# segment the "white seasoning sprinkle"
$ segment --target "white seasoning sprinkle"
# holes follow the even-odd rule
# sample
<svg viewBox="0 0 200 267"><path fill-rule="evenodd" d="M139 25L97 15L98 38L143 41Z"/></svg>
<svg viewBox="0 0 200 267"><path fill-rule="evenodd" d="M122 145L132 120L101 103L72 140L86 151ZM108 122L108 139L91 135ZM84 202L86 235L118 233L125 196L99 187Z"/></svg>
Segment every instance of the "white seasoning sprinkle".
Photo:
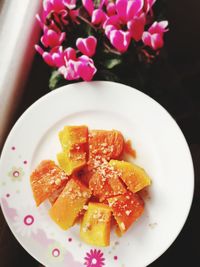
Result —
<svg viewBox="0 0 200 267"><path fill-rule="evenodd" d="M55 182L56 185L60 185L61 183L61 179L56 179Z"/></svg>
<svg viewBox="0 0 200 267"><path fill-rule="evenodd" d="M126 210L125 212L127 216L129 216L131 212L131 210Z"/></svg>

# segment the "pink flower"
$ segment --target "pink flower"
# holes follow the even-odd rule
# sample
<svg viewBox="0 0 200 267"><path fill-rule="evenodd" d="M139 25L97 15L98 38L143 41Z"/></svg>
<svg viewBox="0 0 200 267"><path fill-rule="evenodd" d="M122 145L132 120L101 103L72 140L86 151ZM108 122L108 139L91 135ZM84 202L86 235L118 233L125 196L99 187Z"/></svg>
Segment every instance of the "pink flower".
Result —
<svg viewBox="0 0 200 267"><path fill-rule="evenodd" d="M65 64L63 56L63 48L61 46L57 47L55 47L48 52L44 51L39 45L35 45L35 48L38 53L41 54L41 55L46 63L51 66L54 67L59 67Z"/></svg>
<svg viewBox="0 0 200 267"><path fill-rule="evenodd" d="M148 13L156 1L157 0L144 0L144 12L147 13Z"/></svg>
<svg viewBox="0 0 200 267"><path fill-rule="evenodd" d="M43 1L43 8L45 17L47 16L53 11L58 13L59 12L65 8L65 6L63 2L63 0L45 0L47 1Z"/></svg>
<svg viewBox="0 0 200 267"><path fill-rule="evenodd" d="M164 44L163 38L164 32L168 31L168 29L166 29L168 25L168 21L162 21L160 22L154 22L152 26L148 29L150 30L144 32L142 36L142 39L145 45L150 47L154 50L156 50L162 48Z"/></svg>
<svg viewBox="0 0 200 267"><path fill-rule="evenodd" d="M115 27L115 30L112 29L112 34L106 34L109 39L111 43L119 52L123 52L127 51L129 45L132 37L136 41L141 40L146 20L145 14L143 12L144 0L117 0L115 4L108 4L111 6L107 6L110 16L108 16L103 25L103 28L106 29L108 25ZM127 27L127 31L123 30ZM108 33L108 30L105 31Z"/></svg>
<svg viewBox="0 0 200 267"><path fill-rule="evenodd" d="M92 13L92 15L91 20L92 24L96 25L103 24L107 18L106 14L104 13L102 9L98 8L100 9L95 9Z"/></svg>
<svg viewBox="0 0 200 267"><path fill-rule="evenodd" d="M72 9L76 7L76 0L46 0L44 1L43 2L43 8L46 13L47 16L50 12L54 11L57 12L59 12L61 10L65 9L66 6L68 9Z"/></svg>
<svg viewBox="0 0 200 267"><path fill-rule="evenodd" d="M46 47L52 47L59 46L64 40L66 36L65 32L60 32L58 33L51 29L48 29L46 26L44 29L44 34L41 38L41 40L42 44Z"/></svg>
<svg viewBox="0 0 200 267"><path fill-rule="evenodd" d="M118 15L121 20L122 21L126 23L126 22L130 20L135 16L142 10L143 6L143 0L117 0L116 3L116 10Z"/></svg>
<svg viewBox="0 0 200 267"><path fill-rule="evenodd" d="M112 45L120 52L122 53L127 51L129 45L131 40L131 36L129 32L117 29L113 26L110 25L106 27L105 32Z"/></svg>
<svg viewBox="0 0 200 267"><path fill-rule="evenodd" d="M157 22L155 21L149 29L148 32L152 34L157 33L162 34L167 31L169 30L167 29L166 29L168 25L168 21L163 21Z"/></svg>
<svg viewBox="0 0 200 267"><path fill-rule="evenodd" d="M100 251L102 250L98 250L94 249L94 250L91 249L89 253L86 253L85 261L84 265L86 265L86 267L103 267L104 264L105 266L104 260L105 262L105 258L102 256L104 256L102 252Z"/></svg>
<svg viewBox="0 0 200 267"><path fill-rule="evenodd" d="M143 32L144 32L144 27L146 22L146 18L144 13L143 13L139 16L135 16L132 20L128 21L127 26L132 38L136 41L137 41L141 40Z"/></svg>
<svg viewBox="0 0 200 267"><path fill-rule="evenodd" d="M64 56L65 60L71 60L69 59L74 60L76 60L76 50L70 47L69 47L65 49L63 53L63 58Z"/></svg>
<svg viewBox="0 0 200 267"><path fill-rule="evenodd" d="M92 0L82 0L83 7L84 7L90 16L91 16L94 10L94 4Z"/></svg>
<svg viewBox="0 0 200 267"><path fill-rule="evenodd" d="M76 18L78 13L78 10L71 10L76 7L76 0L45 0L47 1L43 1L43 9L42 11L41 18L37 13L36 17L39 22L42 29L46 26L50 29L51 29L57 32L60 32L63 27L64 26L68 24L70 22L67 20L71 19L73 21L77 22Z"/></svg>
<svg viewBox="0 0 200 267"><path fill-rule="evenodd" d="M59 67L59 72L63 75L66 80L76 80L80 78L81 78L86 81L90 81L93 77L96 72L96 67L95 69L94 63L92 59L85 55L83 55L77 58L76 55L76 51L72 48L70 47L66 49L65 48L64 52L60 53L60 63L58 67ZM58 63L58 58L57 61Z"/></svg>
<svg viewBox="0 0 200 267"><path fill-rule="evenodd" d="M97 70L94 65L94 63L92 59L87 56L83 55L78 58L79 63L78 68L78 73L81 78L85 81L91 81L93 77Z"/></svg>
<svg viewBox="0 0 200 267"><path fill-rule="evenodd" d="M79 62L69 59L71 60L66 61L66 64L62 66L59 68L59 72L63 75L66 80L74 80L79 79L78 68Z"/></svg>
<svg viewBox="0 0 200 267"><path fill-rule="evenodd" d="M85 55L91 57L95 54L96 50L97 41L95 37L94 36L90 36L87 38L78 38L76 42L76 45L79 50Z"/></svg>

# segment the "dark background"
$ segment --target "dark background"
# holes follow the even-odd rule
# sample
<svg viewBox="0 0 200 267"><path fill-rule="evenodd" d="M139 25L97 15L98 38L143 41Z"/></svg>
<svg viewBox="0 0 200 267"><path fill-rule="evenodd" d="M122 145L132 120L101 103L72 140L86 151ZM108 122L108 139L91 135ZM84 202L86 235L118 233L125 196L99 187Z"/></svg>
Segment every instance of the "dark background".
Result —
<svg viewBox="0 0 200 267"><path fill-rule="evenodd" d="M195 189L192 207L189 216L181 233L176 240L166 252L149 267L182 266L199 266L198 261L197 245L200 237L200 220L199 215L200 209L199 205L200 195L200 99L200 0L175 0L173 1L167 1L166 16L169 21L170 29L166 36L165 51L165 58L160 65L154 67L149 79L149 86L141 89L164 106L175 119L182 130L188 142L193 159L195 171ZM11 233L0 211L0 267L16 267L20 266L36 267L40 266L19 244ZM33 64L26 86L24 95L19 108L12 123L13 125L18 117L34 102L43 95L49 92L48 85L48 81L50 73L48 68L43 62L40 57L36 54Z"/></svg>

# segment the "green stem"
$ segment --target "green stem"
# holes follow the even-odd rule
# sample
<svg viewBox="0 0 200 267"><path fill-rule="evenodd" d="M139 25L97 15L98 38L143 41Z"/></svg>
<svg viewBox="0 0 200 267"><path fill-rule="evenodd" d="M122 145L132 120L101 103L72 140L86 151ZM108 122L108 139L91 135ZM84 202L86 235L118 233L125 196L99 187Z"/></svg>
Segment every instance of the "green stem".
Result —
<svg viewBox="0 0 200 267"><path fill-rule="evenodd" d="M85 18L83 16L79 15L78 18L87 24L96 31L97 31L97 28L89 21Z"/></svg>
<svg viewBox="0 0 200 267"><path fill-rule="evenodd" d="M121 55L121 53L115 50L110 47L104 42L104 45L105 47L108 51L109 52L117 55Z"/></svg>

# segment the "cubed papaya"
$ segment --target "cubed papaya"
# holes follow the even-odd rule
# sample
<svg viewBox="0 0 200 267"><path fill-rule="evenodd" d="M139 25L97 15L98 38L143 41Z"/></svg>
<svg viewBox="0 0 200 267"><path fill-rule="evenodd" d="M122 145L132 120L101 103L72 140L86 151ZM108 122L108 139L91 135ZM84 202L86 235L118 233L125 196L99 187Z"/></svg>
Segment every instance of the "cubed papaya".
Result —
<svg viewBox="0 0 200 267"><path fill-rule="evenodd" d="M113 214L118 226L121 233L122 234L126 232L129 228L142 214L144 210L144 203L142 199L137 193L133 193L129 191L123 195L119 195L112 198L107 199L108 203L112 210Z"/></svg>
<svg viewBox="0 0 200 267"><path fill-rule="evenodd" d="M66 186L58 198L49 211L50 216L63 230L67 230L69 228L74 225L74 223L88 200L90 198L91 194L90 190L84 185L75 177L73 177L67 184Z"/></svg>
<svg viewBox="0 0 200 267"><path fill-rule="evenodd" d="M82 240L91 245L98 246L109 246L110 242L110 232L111 214L111 210L108 205L107 205L100 203L94 203L90 202L88 206L88 208L84 215L81 226L80 232L80 236Z"/></svg>
<svg viewBox="0 0 200 267"><path fill-rule="evenodd" d="M30 180L33 193L36 204L38 206L44 201L48 198L57 190L64 185L65 185L69 178L63 170L56 165L54 161L50 160L43 160L33 172L30 177Z"/></svg>
<svg viewBox="0 0 200 267"><path fill-rule="evenodd" d="M63 190L64 190L65 186L64 184L63 186L58 189L52 193L52 195L48 198L51 204L53 205L56 201Z"/></svg>
<svg viewBox="0 0 200 267"><path fill-rule="evenodd" d="M72 149L76 148L77 150L86 144L87 144L88 140L88 127L84 125L80 126L65 126L63 130L59 132L59 136L60 142L62 146L63 151L68 151Z"/></svg>
<svg viewBox="0 0 200 267"><path fill-rule="evenodd" d="M138 191L151 184L151 180L150 178L144 169L135 164L123 161L113 160L112 159L109 163L110 167L111 166L122 175L119 177L121 178L128 188L128 189L134 193Z"/></svg>
<svg viewBox="0 0 200 267"><path fill-rule="evenodd" d="M102 160L106 160L108 161L111 159L118 159L121 155L123 151L124 141L123 135L118 131L114 130L110 131L106 130L91 130L89 133L89 137L88 141L89 145L89 165L93 168L98 166L95 166L101 164Z"/></svg>
<svg viewBox="0 0 200 267"><path fill-rule="evenodd" d="M82 151L70 151L68 152L64 151L66 152L61 152L57 154L57 159L60 167L65 171L67 175L71 175L74 172L80 169L84 166L85 166L86 162L86 152Z"/></svg>
<svg viewBox="0 0 200 267"><path fill-rule="evenodd" d="M95 171L90 179L89 183L89 187L93 193L93 195L97 197L101 203L105 200L105 199L116 195L123 194L127 191L125 187L122 183L119 177L119 173L113 169L114 168L107 163L104 163Z"/></svg>
<svg viewBox="0 0 200 267"><path fill-rule="evenodd" d="M60 166L68 175L70 175L74 172L78 170L82 167L86 165L87 160L88 142L88 130L87 126L66 126L63 130L59 132L59 137L61 145L63 150L61 153L57 154L57 159Z"/></svg>

